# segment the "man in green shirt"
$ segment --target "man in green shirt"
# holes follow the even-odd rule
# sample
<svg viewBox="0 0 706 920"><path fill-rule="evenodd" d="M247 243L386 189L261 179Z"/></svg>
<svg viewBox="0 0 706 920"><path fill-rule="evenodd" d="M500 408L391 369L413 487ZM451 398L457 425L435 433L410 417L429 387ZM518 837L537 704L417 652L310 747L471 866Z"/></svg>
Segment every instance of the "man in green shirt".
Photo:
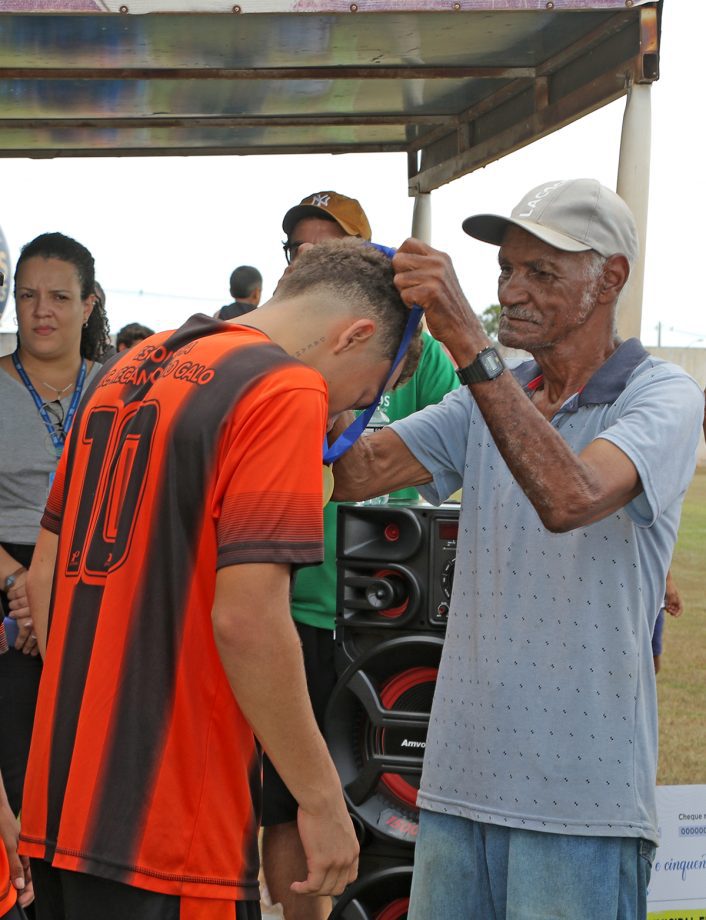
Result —
<svg viewBox="0 0 706 920"><path fill-rule="evenodd" d="M337 503L331 502L324 509L325 562L320 565L299 570L291 606L301 639L309 691L315 716L321 729L327 703L336 682L334 663L334 631L336 607L336 533ZM263 866L272 901L282 903L286 920L325 920L331 909L330 900L293 894L291 883L306 877L306 865L296 823L296 803L265 757L263 799ZM287 237L284 248L288 263L293 261L302 249L325 240L353 236L371 240L370 224L358 201L329 190L309 195L285 214L282 227ZM399 420L428 405L436 403L459 385L453 365L440 343L423 332L421 357L415 375L397 390L384 394L380 406L390 421ZM413 502L419 497L416 489L405 489L391 495L391 499Z"/></svg>

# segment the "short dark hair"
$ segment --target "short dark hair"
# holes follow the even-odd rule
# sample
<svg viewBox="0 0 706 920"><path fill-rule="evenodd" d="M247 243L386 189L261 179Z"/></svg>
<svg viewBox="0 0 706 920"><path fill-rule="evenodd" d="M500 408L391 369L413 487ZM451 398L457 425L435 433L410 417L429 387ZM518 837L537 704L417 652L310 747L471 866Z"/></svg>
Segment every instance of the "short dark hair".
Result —
<svg viewBox="0 0 706 920"><path fill-rule="evenodd" d="M230 292L232 297L236 299L250 296L257 288L262 288L263 281L261 273L254 266L245 265L237 267L231 274L230 279Z"/></svg>
<svg viewBox="0 0 706 920"><path fill-rule="evenodd" d="M135 322L126 325L119 330L116 336L116 347L124 345L128 348L154 334L154 330L141 324Z"/></svg>
<svg viewBox="0 0 706 920"><path fill-rule="evenodd" d="M93 256L87 248L74 239L59 232L48 232L40 235L22 247L15 271L15 281L22 264L29 259L38 256L45 259L56 259L72 264L76 270L80 286L81 300L94 294L94 307L82 331L80 349L82 357L92 360L98 360L110 346L109 328L104 299L96 296L95 265Z"/></svg>
<svg viewBox="0 0 706 920"><path fill-rule="evenodd" d="M279 282L275 295L277 299L302 295L316 288L326 288L335 296L355 304L360 313L376 320L380 331L380 348L385 357L393 359L401 341L409 316L409 312L393 282L394 272L390 259L377 249L359 238L346 237L341 239L323 241L301 253ZM414 372L421 349L421 328L410 345L403 375L398 384L405 382Z"/></svg>

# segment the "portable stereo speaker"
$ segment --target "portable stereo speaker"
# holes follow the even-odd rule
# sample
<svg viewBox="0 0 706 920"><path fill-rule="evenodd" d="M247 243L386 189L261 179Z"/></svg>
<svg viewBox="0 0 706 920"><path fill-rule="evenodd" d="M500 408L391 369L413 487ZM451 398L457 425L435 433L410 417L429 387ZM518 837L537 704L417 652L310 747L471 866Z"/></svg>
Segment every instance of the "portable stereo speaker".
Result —
<svg viewBox="0 0 706 920"><path fill-rule="evenodd" d="M384 506L340 506L338 516L338 596L336 628L336 667L339 677L327 710L325 726L330 751L340 775L351 816L370 839L410 851L418 831L417 795L430 712L442 647L453 578L458 522L458 506L388 505Z"/></svg>

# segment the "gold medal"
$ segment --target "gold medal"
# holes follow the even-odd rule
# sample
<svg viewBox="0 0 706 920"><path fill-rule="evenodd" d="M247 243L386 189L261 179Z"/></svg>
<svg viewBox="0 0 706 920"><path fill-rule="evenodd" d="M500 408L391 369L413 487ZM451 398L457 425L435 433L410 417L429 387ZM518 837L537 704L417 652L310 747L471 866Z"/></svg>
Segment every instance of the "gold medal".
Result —
<svg viewBox="0 0 706 920"><path fill-rule="evenodd" d="M330 500L334 489L334 477L331 465L324 465L322 469L323 481L323 506L325 507Z"/></svg>

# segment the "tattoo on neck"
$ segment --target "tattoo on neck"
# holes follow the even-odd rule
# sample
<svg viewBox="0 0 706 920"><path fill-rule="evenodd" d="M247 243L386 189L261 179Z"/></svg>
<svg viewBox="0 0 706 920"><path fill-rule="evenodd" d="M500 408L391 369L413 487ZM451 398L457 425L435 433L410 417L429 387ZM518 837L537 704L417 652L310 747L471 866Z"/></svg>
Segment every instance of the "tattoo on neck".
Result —
<svg viewBox="0 0 706 920"><path fill-rule="evenodd" d="M294 352L294 357L299 357L317 346L321 344L325 341L325 336L323 336L318 339L311 342L299 349Z"/></svg>

